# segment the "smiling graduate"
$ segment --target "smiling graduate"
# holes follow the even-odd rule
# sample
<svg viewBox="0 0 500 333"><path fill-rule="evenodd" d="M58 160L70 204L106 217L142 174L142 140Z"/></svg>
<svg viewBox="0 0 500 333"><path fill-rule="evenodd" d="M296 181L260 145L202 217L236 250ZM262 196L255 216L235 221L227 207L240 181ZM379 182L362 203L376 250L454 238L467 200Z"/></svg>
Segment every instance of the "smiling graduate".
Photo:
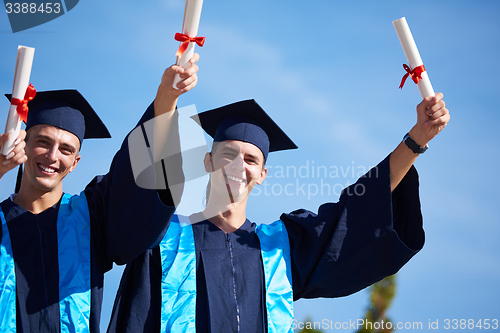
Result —
<svg viewBox="0 0 500 333"><path fill-rule="evenodd" d="M293 302L301 298L340 297L354 293L396 272L421 249L424 243L418 188L418 176L413 164L428 142L446 126L450 116L440 93L432 98L426 98L417 107L417 123L393 152L343 193L337 203L324 203L316 213L301 209L256 224L246 219L246 207L252 188L261 184L268 174L265 165L270 152L296 148L295 144L254 100L242 101L199 114L195 119L214 140L212 151L201 161L210 175L206 208L201 212L186 216L174 216L165 236L158 246L144 253L127 265L118 291L108 332L114 333L161 332L290 332L293 318ZM354 187L362 185L364 189L362 196L355 194Z"/></svg>
<svg viewBox="0 0 500 333"><path fill-rule="evenodd" d="M137 186L134 179L126 140L114 158L108 174L94 178L80 194L70 195L63 192L63 181L77 166L82 157L80 151L84 140L91 138L110 138L109 132L85 98L77 90L58 90L37 93L36 97L28 103L29 111L26 128L26 139L17 143L14 155L5 157L0 170L0 178L14 165L24 162L25 166L19 192L0 203L0 216L2 224L0 250L0 314L1 332L99 332L100 314L103 295L104 273L110 270L114 263L125 264L147 249L157 245L164 235L166 227L175 210L168 190L160 191L144 189ZM178 85L180 90L173 90L165 100L175 105L179 96L196 85L197 66L193 65L188 72L173 66L167 70L171 73L182 72L182 80ZM152 118L154 114L154 107L152 103L139 123Z"/></svg>

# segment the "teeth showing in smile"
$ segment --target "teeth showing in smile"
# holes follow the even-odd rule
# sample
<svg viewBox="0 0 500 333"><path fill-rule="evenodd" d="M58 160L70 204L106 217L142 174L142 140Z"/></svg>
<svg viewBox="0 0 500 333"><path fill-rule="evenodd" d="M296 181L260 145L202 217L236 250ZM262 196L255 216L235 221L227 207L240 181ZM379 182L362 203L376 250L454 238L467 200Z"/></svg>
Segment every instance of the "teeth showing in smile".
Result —
<svg viewBox="0 0 500 333"><path fill-rule="evenodd" d="M55 171L56 170L48 167L46 167L40 164L38 164L38 167L42 170L49 173L54 173Z"/></svg>
<svg viewBox="0 0 500 333"><path fill-rule="evenodd" d="M242 183L246 181L244 179L233 176L227 175L227 177L228 179L233 181Z"/></svg>

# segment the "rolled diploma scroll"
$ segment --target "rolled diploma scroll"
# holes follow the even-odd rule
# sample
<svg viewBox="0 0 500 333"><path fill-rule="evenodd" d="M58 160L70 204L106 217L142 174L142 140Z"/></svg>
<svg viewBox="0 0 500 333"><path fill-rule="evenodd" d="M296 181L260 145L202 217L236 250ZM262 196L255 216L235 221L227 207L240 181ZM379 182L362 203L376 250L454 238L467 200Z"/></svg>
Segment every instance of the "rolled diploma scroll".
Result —
<svg viewBox="0 0 500 333"><path fill-rule="evenodd" d="M35 49L30 47L18 46L18 51L17 55L14 79L12 95L12 98L23 99L25 95L29 82ZM7 155L14 147L14 143L18 136L20 131L22 122L18 113L17 112L17 106L11 104L10 107L5 129L5 133L11 133L8 140L3 144L1 152L3 155Z"/></svg>
<svg viewBox="0 0 500 333"><path fill-rule="evenodd" d="M399 19L394 21L392 21L406 57L410 68L412 70L416 67L423 65L423 62L421 58L405 17ZM422 98L436 95L435 94L428 76L427 71L423 71L421 75L422 79L418 83L417 85Z"/></svg>
<svg viewBox="0 0 500 333"><path fill-rule="evenodd" d="M183 23L182 33L191 37L195 37L197 36L202 7L203 0L186 0L184 16ZM185 69L189 68L190 65L189 60L193 57L194 53L195 43L191 41L180 59L178 57L176 64L183 67ZM181 81L180 77L177 73L174 78L173 85L174 88L177 89L176 84Z"/></svg>

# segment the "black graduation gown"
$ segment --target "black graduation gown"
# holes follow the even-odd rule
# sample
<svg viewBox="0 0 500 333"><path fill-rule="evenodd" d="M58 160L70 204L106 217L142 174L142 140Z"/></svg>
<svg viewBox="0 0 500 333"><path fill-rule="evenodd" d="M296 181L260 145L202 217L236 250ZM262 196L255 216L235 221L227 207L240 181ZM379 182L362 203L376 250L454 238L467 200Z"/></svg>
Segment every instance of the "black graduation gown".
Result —
<svg viewBox="0 0 500 333"><path fill-rule="evenodd" d="M91 298L90 331L95 333L99 331L101 307L102 303L104 273L111 269L114 262L118 264L125 264L147 249L157 245L162 238L171 217L175 209L169 200L169 193L161 192L161 198L172 206L162 204L158 191L139 188L134 182L126 138L123 145L114 158L109 173L104 176L95 178L85 189L91 221ZM7 199L0 204L5 216L10 235L15 265L16 284L17 332L60 332L59 297L58 284L59 280L56 221L60 202L41 213L35 215ZM154 112L152 104L141 119L141 123L153 117ZM0 228L0 240L3 233Z"/></svg>
<svg viewBox="0 0 500 333"><path fill-rule="evenodd" d="M345 296L358 291L397 271L422 248L424 241L418 189L418 176L414 166L391 195L388 157L374 169L343 192L338 203L326 203L320 207L317 214L303 209L281 215L289 236L292 264L292 275L294 299ZM197 273L196 332L237 332L259 332L267 332L264 278L259 241L255 232L255 224L247 220L240 229L227 235L208 221L193 224L193 234L195 242ZM126 266L118 292L108 332L116 333L160 332L161 304L160 282L161 276L161 267L159 247L146 252Z"/></svg>

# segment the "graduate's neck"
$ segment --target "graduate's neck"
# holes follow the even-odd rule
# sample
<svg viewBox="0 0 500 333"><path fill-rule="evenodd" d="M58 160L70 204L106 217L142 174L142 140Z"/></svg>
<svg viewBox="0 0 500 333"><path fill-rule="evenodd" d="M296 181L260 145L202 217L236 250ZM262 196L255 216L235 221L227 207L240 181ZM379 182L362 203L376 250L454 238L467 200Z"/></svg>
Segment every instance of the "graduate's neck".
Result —
<svg viewBox="0 0 500 333"><path fill-rule="evenodd" d="M208 202L203 214L208 220L220 229L226 233L231 233L239 229L243 225L246 220L246 199L244 202L236 203L231 204L221 209L220 207L215 207Z"/></svg>
<svg viewBox="0 0 500 333"><path fill-rule="evenodd" d="M26 182L22 182L19 192L14 198L14 203L24 208L34 214L38 214L55 205L60 199L63 194L62 186L56 188L49 191L42 191L38 189L28 186Z"/></svg>

